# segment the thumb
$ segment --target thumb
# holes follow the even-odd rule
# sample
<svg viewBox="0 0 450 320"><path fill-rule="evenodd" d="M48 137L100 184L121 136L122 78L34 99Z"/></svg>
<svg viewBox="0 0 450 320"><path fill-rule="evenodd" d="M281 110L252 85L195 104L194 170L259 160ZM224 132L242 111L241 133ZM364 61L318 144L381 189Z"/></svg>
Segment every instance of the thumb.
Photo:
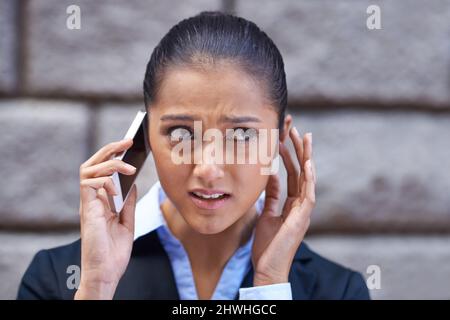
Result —
<svg viewBox="0 0 450 320"><path fill-rule="evenodd" d="M122 224L129 230L134 234L135 212L137 193L137 189L136 184L133 184L128 197L120 214L120 223Z"/></svg>
<svg viewBox="0 0 450 320"><path fill-rule="evenodd" d="M268 216L278 216L278 208L280 197L280 184L278 175L274 174L275 175L270 175L265 191L265 202L263 211L263 215Z"/></svg>

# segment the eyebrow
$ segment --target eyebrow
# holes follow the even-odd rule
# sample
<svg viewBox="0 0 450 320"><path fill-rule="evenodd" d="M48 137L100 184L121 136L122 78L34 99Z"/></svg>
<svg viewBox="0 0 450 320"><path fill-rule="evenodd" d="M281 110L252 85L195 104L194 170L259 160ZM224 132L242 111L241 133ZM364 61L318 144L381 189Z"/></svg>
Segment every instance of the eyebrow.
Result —
<svg viewBox="0 0 450 320"><path fill-rule="evenodd" d="M200 118L185 114L165 114L167 115L163 115L160 119L162 121L178 120L185 121L189 121L200 120Z"/></svg>
<svg viewBox="0 0 450 320"><path fill-rule="evenodd" d="M237 123L258 122L258 123L262 122L259 118L252 116L222 116L219 120L219 122ZM185 121L189 121L202 120L198 117L186 114L166 114L168 115L164 115L159 119L162 121L178 120Z"/></svg>

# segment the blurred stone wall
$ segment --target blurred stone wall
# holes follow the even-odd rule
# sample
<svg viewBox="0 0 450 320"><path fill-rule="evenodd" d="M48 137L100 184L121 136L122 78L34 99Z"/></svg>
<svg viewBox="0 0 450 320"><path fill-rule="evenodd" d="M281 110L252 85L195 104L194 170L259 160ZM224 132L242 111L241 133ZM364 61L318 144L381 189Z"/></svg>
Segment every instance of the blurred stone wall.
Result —
<svg viewBox="0 0 450 320"><path fill-rule="evenodd" d="M178 21L204 10L225 10L252 20L271 36L284 57L289 89L289 108L301 133L312 131L318 179L316 195L317 203L307 240L313 248L323 255L361 272L366 278L370 277L369 266L377 265L381 272L381 288L370 290L374 299L450 298L450 0L359 1L355 0L288 0L284 1L212 0L156 1L141 0L119 1L57 0L0 0L0 184L0 299L14 298L20 278L37 249L64 244L77 238L79 193L78 184L78 166L103 145L122 137L137 110L143 107L141 88L146 64L154 47L162 36ZM138 182L139 197L143 195L157 178L151 157ZM66 7L75 3L81 7L81 30L66 29ZM366 26L367 6L377 4L381 10L382 30L369 30Z"/></svg>

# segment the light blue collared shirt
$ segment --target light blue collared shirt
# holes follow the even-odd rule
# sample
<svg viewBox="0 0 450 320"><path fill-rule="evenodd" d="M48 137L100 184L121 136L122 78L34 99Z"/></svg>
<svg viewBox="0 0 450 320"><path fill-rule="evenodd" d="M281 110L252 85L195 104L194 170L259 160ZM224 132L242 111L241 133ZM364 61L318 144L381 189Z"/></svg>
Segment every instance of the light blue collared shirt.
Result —
<svg viewBox="0 0 450 320"><path fill-rule="evenodd" d="M198 296L188 255L182 244L171 232L159 206L165 201L166 195L158 180L151 188L148 193L139 200L136 206L135 231L134 239L146 234L154 230L156 230L162 245L167 253L171 263L179 296L181 300L197 300ZM221 299L226 300L233 300L239 290L239 299L243 300L256 299L264 300L269 299L292 300L292 295L290 282L277 284L245 288L239 288L245 276L251 267L251 252L254 236L254 230L250 238L245 244L238 248L226 264L222 274L211 298L213 300ZM260 196L255 204L258 214L260 214L264 205L265 191Z"/></svg>

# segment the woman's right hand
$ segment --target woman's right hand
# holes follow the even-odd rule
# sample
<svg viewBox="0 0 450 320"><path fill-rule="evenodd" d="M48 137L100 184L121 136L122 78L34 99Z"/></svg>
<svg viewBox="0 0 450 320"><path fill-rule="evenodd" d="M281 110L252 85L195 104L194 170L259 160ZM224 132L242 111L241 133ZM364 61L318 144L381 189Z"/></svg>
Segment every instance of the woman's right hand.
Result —
<svg viewBox="0 0 450 320"><path fill-rule="evenodd" d="M80 216L81 238L81 277L79 286L74 299L112 299L118 283L125 271L129 262L134 238L134 219L137 191L134 184L119 216L109 207L108 195L117 194L111 176L115 171L127 175L131 175L135 173L136 168L120 160L111 160L112 156L131 147L133 140L128 139L111 143L101 148L90 158L80 166Z"/></svg>

